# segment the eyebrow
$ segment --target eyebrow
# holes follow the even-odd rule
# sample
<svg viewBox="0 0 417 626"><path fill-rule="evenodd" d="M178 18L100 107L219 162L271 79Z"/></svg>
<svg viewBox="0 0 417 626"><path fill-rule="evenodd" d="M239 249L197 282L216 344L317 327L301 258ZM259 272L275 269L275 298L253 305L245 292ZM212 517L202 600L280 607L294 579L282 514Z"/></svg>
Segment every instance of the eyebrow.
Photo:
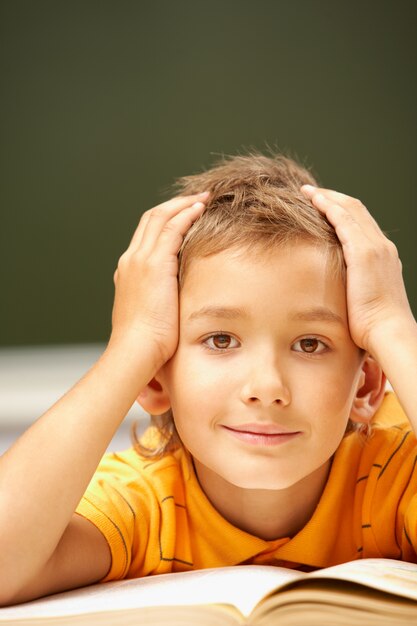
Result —
<svg viewBox="0 0 417 626"><path fill-rule="evenodd" d="M240 318L248 318L249 316L246 310L238 307L210 306L205 306L190 314L186 321L190 321L203 318L222 319L232 320ZM326 307L315 307L310 309L294 312L289 319L296 321L322 321L336 323L344 325L345 323L342 317Z"/></svg>
<svg viewBox="0 0 417 626"><path fill-rule="evenodd" d="M190 314L187 321L191 321L196 319L205 318L211 318L233 320L239 318L248 318L248 313L244 309L237 307L208 306L206 306Z"/></svg>
<svg viewBox="0 0 417 626"><path fill-rule="evenodd" d="M291 320L302 321L323 321L341 324L345 325L345 323L342 317L331 310L325 307L316 307L309 309L305 310L296 312L291 315Z"/></svg>

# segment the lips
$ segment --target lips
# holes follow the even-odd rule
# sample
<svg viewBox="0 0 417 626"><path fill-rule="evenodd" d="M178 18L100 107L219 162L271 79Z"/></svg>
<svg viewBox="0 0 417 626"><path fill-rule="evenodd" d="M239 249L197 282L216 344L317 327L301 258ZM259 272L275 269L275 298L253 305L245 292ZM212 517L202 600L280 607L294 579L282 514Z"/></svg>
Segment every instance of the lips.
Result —
<svg viewBox="0 0 417 626"><path fill-rule="evenodd" d="M272 424L261 424L244 424L236 426L222 426L230 436L244 443L254 446L275 446L286 443L300 435L302 431L292 431L287 428L280 425Z"/></svg>
<svg viewBox="0 0 417 626"><path fill-rule="evenodd" d="M249 423L235 426L223 426L228 430L232 430L238 432L255 434L266 435L282 435L293 434L301 431L296 431L280 425L274 424Z"/></svg>

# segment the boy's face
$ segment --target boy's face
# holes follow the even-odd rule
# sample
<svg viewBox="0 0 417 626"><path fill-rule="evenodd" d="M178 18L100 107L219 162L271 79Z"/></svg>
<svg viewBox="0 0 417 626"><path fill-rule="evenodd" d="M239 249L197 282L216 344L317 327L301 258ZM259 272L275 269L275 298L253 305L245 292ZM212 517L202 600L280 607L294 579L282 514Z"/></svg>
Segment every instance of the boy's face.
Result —
<svg viewBox="0 0 417 626"><path fill-rule="evenodd" d="M195 460L197 471L203 484L214 474L234 485L249 489L285 489L304 479L318 472L327 471L329 461L343 438L356 392L361 383L361 356L349 333L347 318L345 289L341 279L335 277L324 251L308 243L298 243L252 258L250 253L231 250L193 261L188 270L180 296L180 339L177 351L161 372L160 379L169 395L178 433Z"/></svg>

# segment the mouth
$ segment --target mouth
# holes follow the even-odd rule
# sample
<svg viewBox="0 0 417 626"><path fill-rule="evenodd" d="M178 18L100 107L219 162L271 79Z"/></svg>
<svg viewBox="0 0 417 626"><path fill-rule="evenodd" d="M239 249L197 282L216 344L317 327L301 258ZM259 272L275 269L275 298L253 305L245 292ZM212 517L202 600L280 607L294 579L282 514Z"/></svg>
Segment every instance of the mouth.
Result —
<svg viewBox="0 0 417 626"><path fill-rule="evenodd" d="M231 436L243 442L253 445L270 446L279 445L290 441L300 435L301 435L301 431L293 431L279 425L271 424L243 424L235 427L227 426L223 425L222 428L226 430Z"/></svg>

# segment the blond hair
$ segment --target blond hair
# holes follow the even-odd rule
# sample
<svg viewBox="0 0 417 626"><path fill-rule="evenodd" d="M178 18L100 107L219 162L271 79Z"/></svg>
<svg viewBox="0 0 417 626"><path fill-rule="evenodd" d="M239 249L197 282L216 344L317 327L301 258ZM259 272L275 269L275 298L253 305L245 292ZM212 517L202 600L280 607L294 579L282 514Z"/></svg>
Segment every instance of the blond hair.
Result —
<svg viewBox="0 0 417 626"><path fill-rule="evenodd" d="M193 259L205 257L232 248L248 249L253 254L298 241L308 241L329 252L329 257L333 262L335 272L345 280L345 267L341 245L333 228L323 216L299 190L303 184L318 185L309 170L292 159L280 154L264 155L256 152L244 155L223 157L206 171L178 179L174 185L177 195L189 195L203 191L210 191L210 198L206 210L185 235L179 254L179 284L181 289L189 266ZM152 437L140 439L133 430L134 445L140 454L150 457L158 457L180 444L170 410L162 416L152 416ZM355 425L349 424L347 432L353 429Z"/></svg>
<svg viewBox="0 0 417 626"><path fill-rule="evenodd" d="M249 248L253 253L254 247L261 251L270 249L300 240L307 240L333 252L337 267L343 272L344 266L342 251L334 229L301 192L300 187L304 184L318 185L309 171L291 159L282 155L265 156L256 152L245 156L224 157L208 170L201 173L180 178L174 186L181 195L193 194L202 189L210 191L210 201L204 213L186 234L179 255L179 281L181 286L191 259L204 257L232 248Z"/></svg>

